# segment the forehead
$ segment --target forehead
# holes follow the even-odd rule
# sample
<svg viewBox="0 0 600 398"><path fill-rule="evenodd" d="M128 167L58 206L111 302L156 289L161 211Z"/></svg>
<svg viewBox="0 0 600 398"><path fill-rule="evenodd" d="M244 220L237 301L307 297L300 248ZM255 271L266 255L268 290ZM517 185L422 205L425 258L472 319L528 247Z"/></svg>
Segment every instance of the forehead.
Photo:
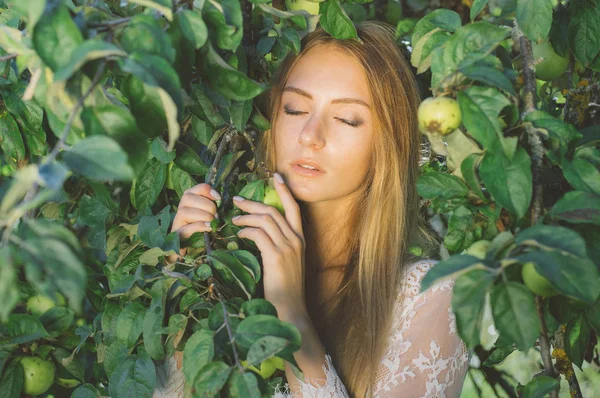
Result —
<svg viewBox="0 0 600 398"><path fill-rule="evenodd" d="M370 104L370 91L364 69L357 59L345 52L331 45L320 45L311 49L302 56L292 70L288 78L286 86L294 86L309 92L314 95L330 98L351 97L359 98Z"/></svg>

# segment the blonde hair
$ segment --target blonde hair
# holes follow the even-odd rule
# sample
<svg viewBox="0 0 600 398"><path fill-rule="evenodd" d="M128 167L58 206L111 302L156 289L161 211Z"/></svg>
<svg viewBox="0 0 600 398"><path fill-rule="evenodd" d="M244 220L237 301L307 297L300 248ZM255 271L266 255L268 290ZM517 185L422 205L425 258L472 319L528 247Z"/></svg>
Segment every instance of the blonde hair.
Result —
<svg viewBox="0 0 600 398"><path fill-rule="evenodd" d="M313 322L326 324L318 332L337 372L351 396L370 397L380 361L385 352L392 325L392 317L397 298L399 282L408 263L414 259L408 250L409 244L417 242L427 256L436 248L436 239L427 229L419 211L419 199L416 189L421 138L417 121L417 109L421 99L415 77L401 50L395 43L395 32L393 26L377 21L366 21L355 25L361 40L336 40L319 27L302 39L301 51L297 56L290 52L282 61L273 80L267 103L271 126L263 135L257 149L257 155L269 170L275 170L276 158L273 131L278 113L282 93L291 72L298 61L310 49L320 45L332 45L355 57L363 67L371 93L374 122L373 164L357 199L348 213L349 243L342 249L350 254L350 261L344 268L343 280L332 301L332 308L323 320L313 318ZM303 230L307 243L313 231L303 222ZM307 281L314 276L314 271L307 267L306 274ZM307 296L312 283L306 282Z"/></svg>

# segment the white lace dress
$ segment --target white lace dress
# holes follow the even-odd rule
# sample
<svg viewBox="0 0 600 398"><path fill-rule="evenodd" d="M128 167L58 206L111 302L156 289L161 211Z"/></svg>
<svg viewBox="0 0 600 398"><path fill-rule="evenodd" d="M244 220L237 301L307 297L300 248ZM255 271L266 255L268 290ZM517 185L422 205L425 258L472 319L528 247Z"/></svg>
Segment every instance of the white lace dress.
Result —
<svg viewBox="0 0 600 398"><path fill-rule="evenodd" d="M374 398L403 397L401 398L458 398L461 392L471 355L457 333L455 319L451 306L453 280L443 280L432 286L426 291L419 295L421 279L436 262L429 260L423 260L412 264L408 267L399 291L398 305L395 309L393 332L388 340L389 350L380 363L374 387ZM313 380L319 387L300 382L301 388L301 398L350 397L332 365L330 356L326 354L324 369L327 379ZM183 397L184 379L181 369L181 358L177 361L173 357L161 368L157 368L157 384L153 398L172 397ZM284 398L295 397L289 391L289 386L286 382L285 386L279 387L272 398ZM401 304L402 293L407 297Z"/></svg>

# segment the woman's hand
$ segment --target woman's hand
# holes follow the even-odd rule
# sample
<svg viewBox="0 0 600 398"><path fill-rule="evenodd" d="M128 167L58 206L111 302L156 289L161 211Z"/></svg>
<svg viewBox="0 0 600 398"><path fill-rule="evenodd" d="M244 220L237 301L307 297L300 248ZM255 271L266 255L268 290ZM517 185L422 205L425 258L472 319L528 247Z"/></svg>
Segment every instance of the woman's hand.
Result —
<svg viewBox="0 0 600 398"><path fill-rule="evenodd" d="M238 232L238 237L250 239L255 242L261 253L263 268L263 282L265 299L271 302L276 308L280 318L294 317L300 314L306 313L304 281L305 273L304 253L305 249L305 241L302 229L302 223L299 206L279 174L275 173L275 187L285 210L285 217L274 207L237 196L233 197L235 206L250 214L232 217L232 224L240 226L248 226Z"/></svg>
<svg viewBox="0 0 600 398"><path fill-rule="evenodd" d="M210 222L216 217L218 218L217 211L217 207L213 200L220 200L222 196L208 184L202 183L194 186L185 191L180 202L172 225L171 232L177 231L180 240L189 238L194 232L211 232ZM171 263L178 260L177 254L168 255L167 261ZM187 249L181 248L180 252L181 256L185 255Z"/></svg>

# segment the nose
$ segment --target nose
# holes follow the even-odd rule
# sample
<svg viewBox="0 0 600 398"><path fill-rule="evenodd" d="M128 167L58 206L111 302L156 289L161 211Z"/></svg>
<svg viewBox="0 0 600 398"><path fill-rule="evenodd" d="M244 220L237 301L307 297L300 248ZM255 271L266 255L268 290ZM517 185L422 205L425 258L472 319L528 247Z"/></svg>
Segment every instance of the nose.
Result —
<svg viewBox="0 0 600 398"><path fill-rule="evenodd" d="M307 123L303 129L299 134L298 141L302 146L311 147L311 146L319 149L323 147L325 143L322 132L325 127L323 123L321 123L320 116L315 114Z"/></svg>

